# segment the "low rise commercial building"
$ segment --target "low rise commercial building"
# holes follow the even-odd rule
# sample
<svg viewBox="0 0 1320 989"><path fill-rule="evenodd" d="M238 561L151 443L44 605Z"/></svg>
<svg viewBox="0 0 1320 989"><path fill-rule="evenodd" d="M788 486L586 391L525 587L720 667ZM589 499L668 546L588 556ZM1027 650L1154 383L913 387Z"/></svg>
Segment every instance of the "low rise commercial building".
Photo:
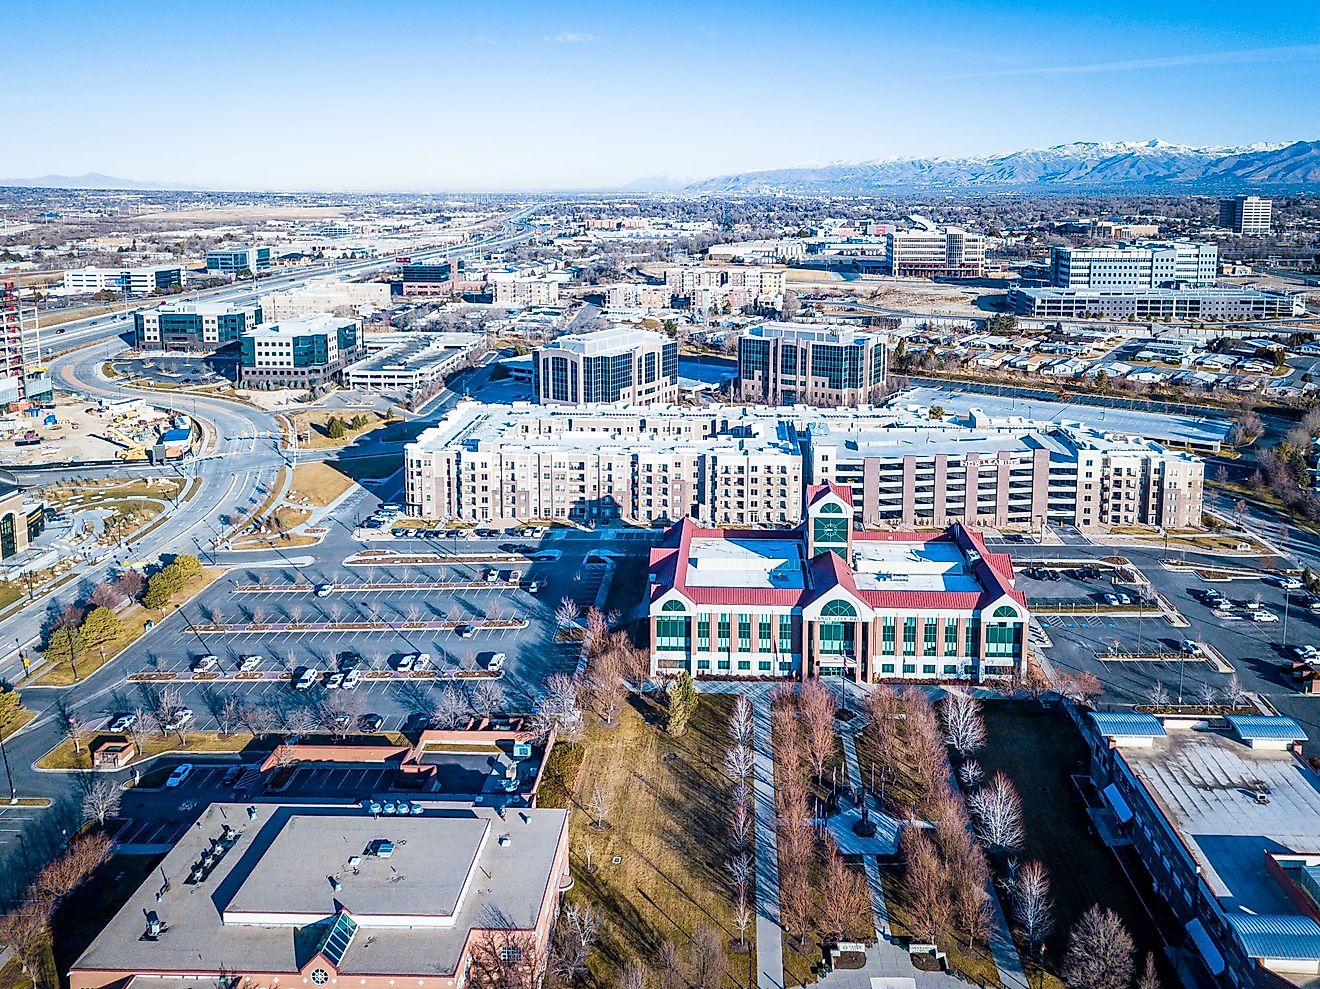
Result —
<svg viewBox="0 0 1320 989"><path fill-rule="evenodd" d="M913 217L914 226L909 229L899 229L885 234L885 258L889 275L896 277L915 278L979 278L984 274L985 240L982 235L952 226L937 226L920 217Z"/></svg>
<svg viewBox="0 0 1320 989"><path fill-rule="evenodd" d="M665 269L665 282L672 296L688 300L690 308L708 310L713 306L728 306L735 309L756 306L781 308L786 282L786 268L770 266L732 266L688 265Z"/></svg>
<svg viewBox="0 0 1320 989"><path fill-rule="evenodd" d="M45 530L45 503L38 498L29 497L20 487L0 483L0 560L8 559L27 549L29 541Z"/></svg>
<svg viewBox="0 0 1320 989"><path fill-rule="evenodd" d="M1051 284L1058 288L1081 290L1140 290L1213 287L1217 276L1217 245L1185 241L1149 241L1099 247L1077 247L1056 245L1051 248L1050 269Z"/></svg>
<svg viewBox="0 0 1320 989"><path fill-rule="evenodd" d="M1320 779L1298 752L1307 735L1290 717L1248 715L1181 721L1146 714L1092 713L1083 720L1091 755L1091 816L1098 834L1125 857L1138 859L1150 879L1138 885L1152 890L1171 923L1163 931L1176 937L1171 945L1199 982L1239 989L1313 985L1320 972Z"/></svg>
<svg viewBox="0 0 1320 989"><path fill-rule="evenodd" d="M180 304L136 312L134 318L136 347L147 350L186 351L213 351L238 341L242 335L263 323L264 313L261 305L216 302Z"/></svg>
<svg viewBox="0 0 1320 989"><path fill-rule="evenodd" d="M254 273L270 270L272 262L271 247L258 247L246 246L242 247L214 249L207 252L205 264L207 270L225 273L233 273L244 271Z"/></svg>
<svg viewBox="0 0 1320 989"><path fill-rule="evenodd" d="M264 390L286 388L311 388L334 379L345 366L360 357L363 351L361 324L354 318L320 314L296 317L276 323L266 324L243 333L240 342L239 383L241 387Z"/></svg>
<svg viewBox="0 0 1320 989"><path fill-rule="evenodd" d="M409 334L391 333L371 336L366 339L367 356L343 369L341 380L345 387L376 392L423 392L467 364L473 355L484 347L485 335L472 333Z"/></svg>
<svg viewBox="0 0 1320 989"><path fill-rule="evenodd" d="M402 294L406 297L423 297L450 296L455 290L456 281L462 271L462 262L458 260L453 261L404 263L401 267L402 285Z"/></svg>
<svg viewBox="0 0 1320 989"><path fill-rule="evenodd" d="M678 395L678 344L660 333L617 326L603 331L561 336L533 351L533 386L536 399L541 404L573 405L615 403L639 405L676 402Z"/></svg>
<svg viewBox="0 0 1320 989"><path fill-rule="evenodd" d="M746 264L786 264L803 260L806 255L806 241L798 238L780 238L774 239L745 241L726 244L711 245L707 250L706 255L711 261L732 262Z"/></svg>
<svg viewBox="0 0 1320 989"><path fill-rule="evenodd" d="M1008 304L1016 314L1038 318L1195 321L1215 320L1222 321L1288 318L1305 315L1305 295L1244 288L1151 289L1090 289L1013 287L1008 290Z"/></svg>
<svg viewBox="0 0 1320 989"><path fill-rule="evenodd" d="M838 675L863 683L883 681L978 682L1011 678L1023 660L1029 614L1024 594L1014 587L1010 557L988 551L981 536L958 524L938 534L860 532L854 529L850 490L835 485L812 485L804 491L803 525L792 529L704 529L688 518L671 527L651 554L648 593L652 675L666 676L685 670L697 677L746 676L808 677Z"/></svg>
<svg viewBox="0 0 1320 989"><path fill-rule="evenodd" d="M879 402L885 393L887 364L887 337L841 325L771 322L748 327L738 338L738 393L741 400L774 405L803 404L824 407L868 405Z"/></svg>
<svg viewBox="0 0 1320 989"><path fill-rule="evenodd" d="M917 411L751 407L545 408L524 404L502 407L463 403L407 447L405 458L408 511L425 518L454 518L467 522L623 518L651 525L688 516L707 526L790 525L800 521L803 491L809 483L832 483L849 489L855 526L898 530L952 525L1027 529L1055 523L1095 531L1130 525L1185 527L1201 523L1204 463L1191 455L1168 451L1151 441L1112 435L1080 425L971 417L936 424Z"/></svg>
<svg viewBox="0 0 1320 989"><path fill-rule="evenodd" d="M1219 200L1219 216L1218 225L1237 234L1250 235L1261 235L1270 233L1272 221L1272 200L1254 195L1241 195Z"/></svg>
<svg viewBox="0 0 1320 989"><path fill-rule="evenodd" d="M528 964L546 950L563 889L569 885L567 810L524 808L506 814L488 807L418 802L412 815L380 818L356 806L312 804L211 804L70 967L70 989L100 989L147 984L167 989L186 989L202 981L255 986L348 986L382 989L406 984L448 989L504 979L511 964Z"/></svg>
<svg viewBox="0 0 1320 989"><path fill-rule="evenodd" d="M176 264L133 268L109 268L89 266L81 269L72 270L64 272L64 287L67 292L75 294L94 293L110 291L130 296L146 296L180 287L183 281L182 268Z"/></svg>

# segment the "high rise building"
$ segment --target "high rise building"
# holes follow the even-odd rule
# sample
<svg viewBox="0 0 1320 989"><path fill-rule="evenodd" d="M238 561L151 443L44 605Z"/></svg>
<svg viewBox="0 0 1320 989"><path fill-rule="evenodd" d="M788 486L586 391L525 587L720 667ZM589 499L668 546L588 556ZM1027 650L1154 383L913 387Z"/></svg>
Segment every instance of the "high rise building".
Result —
<svg viewBox="0 0 1320 989"><path fill-rule="evenodd" d="M533 350L533 389L538 403L565 405L616 403L640 405L676 402L678 395L678 344L662 334L619 326L593 333L565 335Z"/></svg>
<svg viewBox="0 0 1320 989"><path fill-rule="evenodd" d="M1238 234L1251 235L1267 234L1271 231L1272 215L1272 200L1252 195L1240 195L1232 198L1227 198L1219 200L1219 226Z"/></svg>
<svg viewBox="0 0 1320 989"><path fill-rule="evenodd" d="M1217 249L1216 245L1183 241L1151 241L1126 243L1110 247L1076 247L1056 245L1051 248L1051 280L1054 287L1076 289L1126 289L1201 288L1214 286L1217 274Z"/></svg>
<svg viewBox="0 0 1320 989"><path fill-rule="evenodd" d="M745 401L775 405L852 406L878 403L884 394L887 366L886 338L882 335L860 331L848 326L773 322L748 327L738 339L738 394Z"/></svg>
<svg viewBox="0 0 1320 989"><path fill-rule="evenodd" d="M37 312L30 309L31 323L25 320L17 290L12 282L0 283L0 403L34 400L48 396L51 390L51 383L45 368L40 364L39 339L36 327Z"/></svg>

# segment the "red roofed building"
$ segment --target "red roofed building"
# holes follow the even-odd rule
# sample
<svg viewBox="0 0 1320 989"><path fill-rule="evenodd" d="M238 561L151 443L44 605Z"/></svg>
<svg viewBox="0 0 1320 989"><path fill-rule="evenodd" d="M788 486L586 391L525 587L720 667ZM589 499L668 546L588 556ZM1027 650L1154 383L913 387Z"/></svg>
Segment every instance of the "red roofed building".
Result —
<svg viewBox="0 0 1320 989"><path fill-rule="evenodd" d="M687 518L671 528L651 554L649 591L652 672L669 675L685 669L697 677L846 675L860 682L906 680L979 682L1012 677L1023 659L1029 613L1024 594L1015 588L1010 557L988 551L981 535L959 524L937 533L854 531L851 491L845 486L810 485L804 495L806 521L794 528L777 530L706 529Z"/></svg>

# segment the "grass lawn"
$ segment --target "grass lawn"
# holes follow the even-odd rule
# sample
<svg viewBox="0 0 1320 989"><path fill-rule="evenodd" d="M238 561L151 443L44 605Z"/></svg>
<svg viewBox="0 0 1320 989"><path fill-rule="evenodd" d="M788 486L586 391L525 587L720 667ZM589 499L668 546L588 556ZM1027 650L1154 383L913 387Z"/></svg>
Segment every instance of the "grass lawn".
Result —
<svg viewBox="0 0 1320 989"><path fill-rule="evenodd" d="M0 609L7 607L22 598L24 594L24 590L19 585L6 581L0 581Z"/></svg>
<svg viewBox="0 0 1320 989"><path fill-rule="evenodd" d="M164 736L152 734L144 738L140 756L135 762L168 752L205 753L232 753L244 751L253 741L253 736L246 732L236 732L228 736L222 736L217 732L185 732L186 743L181 746L177 733ZM127 736L113 733L91 733L81 744L81 752L76 752L72 740L65 739L36 761L39 769L91 769L89 747L103 740L127 741Z"/></svg>
<svg viewBox="0 0 1320 989"><path fill-rule="evenodd" d="M231 541L235 548L306 546L320 541L315 537L299 534L292 534L288 531L308 521L312 515L312 510L283 505L261 516L264 519L273 519L276 525L274 530L258 533L248 533Z"/></svg>
<svg viewBox="0 0 1320 989"><path fill-rule="evenodd" d="M402 468L401 458L396 455L380 455L367 457L341 457L334 462L335 468L355 481L361 481L367 479L382 479L390 477Z"/></svg>
<svg viewBox="0 0 1320 989"><path fill-rule="evenodd" d="M1088 771L1089 759L1085 743L1070 718L1062 712L1036 713L1018 702L991 702L984 705L988 744L977 756L987 776L1001 770L1012 779L1021 797L1026 825L1026 846L1018 858L1021 863L1038 858L1049 870L1055 907L1055 930L1046 943L1046 957L1056 964L1064 955L1069 927L1095 903L1114 909L1122 919L1136 943L1138 971L1148 950L1161 957L1152 923L1111 852L1089 832L1089 820L1074 791L1069 775ZM1167 973L1161 973L1166 985L1175 984Z"/></svg>
<svg viewBox="0 0 1320 989"><path fill-rule="evenodd" d="M144 634L144 623L149 620L159 623L170 608L163 610L149 609L135 603L118 614L123 628L119 636L101 646L84 651L76 660L78 678L85 678L115 657ZM68 686L78 681L70 664L61 662L38 674L37 681L41 686ZM173 609L177 609L204 589L225 571L207 567L193 585L171 600Z"/></svg>
<svg viewBox="0 0 1320 989"><path fill-rule="evenodd" d="M566 897L593 903L602 915L601 946L590 960L591 976L597 986L614 985L619 970L631 959L653 967L662 944L671 938L684 955L697 925L703 921L718 929L727 943L736 938L725 863L732 853L727 834L729 780L721 770L732 697L704 694L683 738L671 738L660 725L660 710L647 699L635 699L624 707L617 727L593 726L582 746L582 763L574 784L571 768L576 758L567 745L561 757L556 746L538 804L555 807L560 799L573 808L570 826L570 856L575 885ZM597 783L603 785L613 801L607 830L595 831L584 805ZM753 977L754 946L750 954L730 954L731 968L725 984L729 988L749 985Z"/></svg>
<svg viewBox="0 0 1320 989"><path fill-rule="evenodd" d="M294 467L291 495L296 498L309 500L316 507L323 507L330 504L353 485L353 480L328 464L316 462L307 462Z"/></svg>
<svg viewBox="0 0 1320 989"><path fill-rule="evenodd" d="M325 449L346 446L365 434L387 425L385 416L373 411L347 410L332 411L310 411L294 413L290 416L298 430L300 447L311 449ZM345 432L341 438L331 438L326 431L329 420L337 417L344 422ZM360 414L365 416L371 421L365 426L357 430L349 426L349 420Z"/></svg>

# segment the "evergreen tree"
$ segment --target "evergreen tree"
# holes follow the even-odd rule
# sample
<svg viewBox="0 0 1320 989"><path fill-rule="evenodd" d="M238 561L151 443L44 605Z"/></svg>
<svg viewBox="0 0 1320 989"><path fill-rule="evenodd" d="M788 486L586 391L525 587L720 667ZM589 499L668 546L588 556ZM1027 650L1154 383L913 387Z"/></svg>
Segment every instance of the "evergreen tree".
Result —
<svg viewBox="0 0 1320 989"><path fill-rule="evenodd" d="M686 732L690 719L696 708L698 701L698 696L690 673L683 671L675 681L669 693L667 717L667 731L674 736L681 736Z"/></svg>

